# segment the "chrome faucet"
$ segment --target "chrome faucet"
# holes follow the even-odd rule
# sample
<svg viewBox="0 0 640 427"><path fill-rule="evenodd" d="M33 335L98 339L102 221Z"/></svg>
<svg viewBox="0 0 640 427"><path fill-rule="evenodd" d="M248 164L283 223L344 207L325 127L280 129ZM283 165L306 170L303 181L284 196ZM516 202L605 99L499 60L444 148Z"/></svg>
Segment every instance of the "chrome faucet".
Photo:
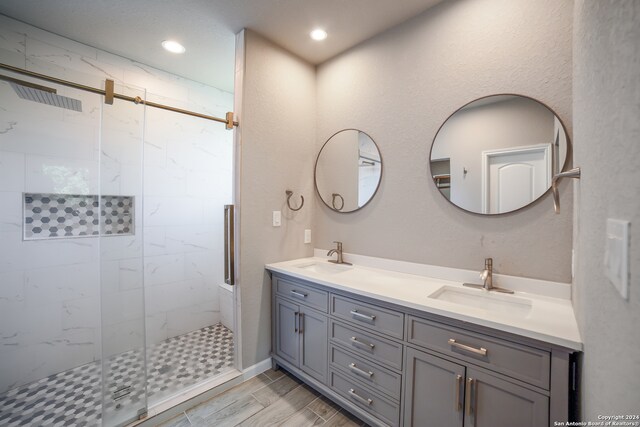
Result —
<svg viewBox="0 0 640 427"><path fill-rule="evenodd" d="M336 241L333 242L337 244L337 249L332 249L328 251L327 256L332 256L333 254L337 254L337 260L329 260L329 262L339 264L353 265L352 264L344 261L343 259L343 255L342 242Z"/></svg>
<svg viewBox="0 0 640 427"><path fill-rule="evenodd" d="M463 286L485 289L487 291L495 291L497 292L513 294L514 291L498 287L493 286L493 262L492 258L485 258L485 268L480 273L480 277L483 282L483 285L479 285L466 283L463 283Z"/></svg>
<svg viewBox="0 0 640 427"><path fill-rule="evenodd" d="M481 271L480 276L481 280L483 280L483 288L490 291L493 287L492 279L493 279L492 273L493 275L493 262L492 258L485 258L485 268Z"/></svg>

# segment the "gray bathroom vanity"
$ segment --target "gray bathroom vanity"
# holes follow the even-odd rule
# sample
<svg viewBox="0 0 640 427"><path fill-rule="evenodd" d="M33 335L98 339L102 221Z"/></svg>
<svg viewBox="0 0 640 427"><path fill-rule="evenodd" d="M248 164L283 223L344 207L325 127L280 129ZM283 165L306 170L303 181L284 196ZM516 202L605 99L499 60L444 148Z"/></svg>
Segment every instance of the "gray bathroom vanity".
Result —
<svg viewBox="0 0 640 427"><path fill-rule="evenodd" d="M547 317L562 307L540 306L553 303L552 297L528 298L504 296L506 302L489 301L488 311L499 311L497 319L515 317L513 323L502 327L490 316L472 322L454 309L447 316L446 307L461 304L432 297L445 289L451 292L459 292L450 282L391 272L379 273L374 270L355 267L325 266L318 261L308 263L307 271L297 272L295 264L280 263L267 266L272 276L273 341L272 354L274 365L282 367L372 425L389 426L472 426L477 427L544 426L569 419L572 395L575 391L575 367L572 355L582 346L565 330L555 332L557 336L545 338L536 322L554 321ZM530 322L534 332L514 333L517 328ZM509 304L518 304L511 314ZM459 291L476 292L483 299L482 291ZM411 298L412 292L422 295ZM424 287L417 283L424 279Z"/></svg>

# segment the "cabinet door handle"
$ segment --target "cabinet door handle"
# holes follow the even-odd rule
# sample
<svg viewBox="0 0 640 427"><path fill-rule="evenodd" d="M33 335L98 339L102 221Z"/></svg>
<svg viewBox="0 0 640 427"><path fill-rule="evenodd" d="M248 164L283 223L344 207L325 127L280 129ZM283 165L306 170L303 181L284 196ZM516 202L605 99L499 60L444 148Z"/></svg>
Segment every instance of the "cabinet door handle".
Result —
<svg viewBox="0 0 640 427"><path fill-rule="evenodd" d="M357 318L372 322L376 319L376 316L374 315L366 315L358 312L357 309L354 309L350 311L350 314L356 318Z"/></svg>
<svg viewBox="0 0 640 427"><path fill-rule="evenodd" d="M304 313L300 312L298 316L298 333L302 334L304 332L303 328L304 324Z"/></svg>
<svg viewBox="0 0 640 427"><path fill-rule="evenodd" d="M487 349L481 347L479 349L474 347L459 343L454 339L449 339L448 342L451 346L456 347L462 350L466 351L483 356L486 356L488 352Z"/></svg>
<svg viewBox="0 0 640 427"><path fill-rule="evenodd" d="M462 410L463 406L462 402L460 398L460 394L463 378L462 380L462 375L456 375L455 384L455 405L454 409L458 412Z"/></svg>
<svg viewBox="0 0 640 427"><path fill-rule="evenodd" d="M291 290L290 293L291 295L302 298L306 298L308 294L300 292L295 290Z"/></svg>
<svg viewBox="0 0 640 427"><path fill-rule="evenodd" d="M373 401L370 399L366 399L358 395L352 387L348 392L353 399L357 400L362 403L368 406L370 406L371 405Z"/></svg>
<svg viewBox="0 0 640 427"><path fill-rule="evenodd" d="M472 399L476 397L472 390L475 382L475 380L469 377L467 380L466 396L465 397L466 409L465 411L471 423L471 427L475 425L474 403L473 403Z"/></svg>
<svg viewBox="0 0 640 427"><path fill-rule="evenodd" d="M354 362L349 365L350 370L359 375L366 378L371 379L374 374L373 372L369 371L368 372L361 369L356 366Z"/></svg>
<svg viewBox="0 0 640 427"><path fill-rule="evenodd" d="M352 344L358 346L363 347L370 350L373 350L375 346L375 344L370 343L366 343L359 340L355 337L351 337L351 340Z"/></svg>
<svg viewBox="0 0 640 427"><path fill-rule="evenodd" d="M298 328L298 320L299 312L294 312L294 332L297 333L298 333L299 329Z"/></svg>

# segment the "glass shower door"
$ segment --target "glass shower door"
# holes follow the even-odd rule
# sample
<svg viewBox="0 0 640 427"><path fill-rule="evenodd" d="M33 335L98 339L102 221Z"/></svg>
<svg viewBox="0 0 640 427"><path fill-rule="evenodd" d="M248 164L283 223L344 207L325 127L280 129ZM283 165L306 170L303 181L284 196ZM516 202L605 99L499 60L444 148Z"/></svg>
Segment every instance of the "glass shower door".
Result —
<svg viewBox="0 0 640 427"><path fill-rule="evenodd" d="M99 180L100 186L99 203L101 226L101 294L102 324L103 426L120 426L144 416L147 409L145 339L145 328L142 195L143 185L143 147L145 112L145 105L116 99L112 105L103 104L99 149L100 167ZM115 92L145 99L145 90L116 84Z"/></svg>
<svg viewBox="0 0 640 427"><path fill-rule="evenodd" d="M147 108L145 124L144 165L144 246L148 395L149 407L163 403L186 391L205 384L234 369L233 291L224 287L224 205L232 203L233 163L233 134L220 123L157 108ZM167 97L166 87L155 87L164 93L147 92L147 100L222 117L232 108L232 95L202 86L200 90L187 93L173 91L170 95L182 95L180 99Z"/></svg>
<svg viewBox="0 0 640 427"><path fill-rule="evenodd" d="M14 88L10 83L0 82L0 285L0 424L38 425L51 420L68 425L123 426L145 415L148 409L196 387L208 387L235 368L234 293L224 282L223 207L232 202L233 166L233 135L219 123L116 99L112 105L105 105L103 96L51 83L61 104L43 103L41 97L28 98L28 86ZM187 99L169 99L132 86L116 85L115 92L223 117L232 106L233 94L206 87L188 93ZM93 87L102 87L104 79L47 65L42 70L31 64L37 71L63 76Z"/></svg>
<svg viewBox="0 0 640 427"><path fill-rule="evenodd" d="M28 86L0 82L0 425L100 424L100 342L99 237L93 222L99 220L91 205L99 191L97 151L100 125L100 101L96 95L4 71L4 75L57 90L56 96L42 97ZM61 75L60 69L35 62L30 66L36 71ZM76 78L87 84L96 84L96 79L76 72ZM45 98L63 103L44 102Z"/></svg>

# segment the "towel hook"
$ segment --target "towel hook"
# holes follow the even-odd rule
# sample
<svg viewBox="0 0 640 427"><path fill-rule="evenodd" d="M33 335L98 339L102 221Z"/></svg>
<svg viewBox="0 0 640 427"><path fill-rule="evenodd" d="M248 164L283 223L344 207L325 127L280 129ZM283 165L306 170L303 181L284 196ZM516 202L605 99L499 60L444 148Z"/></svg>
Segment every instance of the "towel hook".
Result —
<svg viewBox="0 0 640 427"><path fill-rule="evenodd" d="M335 210L340 211L344 208L344 198L338 193L332 193L332 205ZM336 206L336 198L339 197L341 201L341 204L339 208L337 207Z"/></svg>
<svg viewBox="0 0 640 427"><path fill-rule="evenodd" d="M291 205L291 204L290 200L293 194L293 192L289 190L286 190L287 200L287 204L290 210L291 209L293 211L298 211L303 208L304 202L304 198L301 194L301 203L299 207L297 208L293 208Z"/></svg>

